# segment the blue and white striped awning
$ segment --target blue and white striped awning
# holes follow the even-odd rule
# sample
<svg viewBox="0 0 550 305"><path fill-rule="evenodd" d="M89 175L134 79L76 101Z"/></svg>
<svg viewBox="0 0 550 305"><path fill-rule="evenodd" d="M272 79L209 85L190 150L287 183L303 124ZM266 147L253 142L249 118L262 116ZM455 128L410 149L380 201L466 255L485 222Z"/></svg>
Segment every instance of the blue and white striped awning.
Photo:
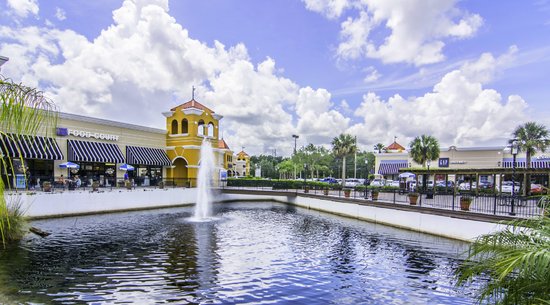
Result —
<svg viewBox="0 0 550 305"><path fill-rule="evenodd" d="M68 161L92 162L103 163L124 163L125 159L118 145L111 143L94 142L86 141L74 140L68 139Z"/></svg>
<svg viewBox="0 0 550 305"><path fill-rule="evenodd" d="M386 175L398 174L400 168L407 168L408 166L408 161L406 160L382 160L379 167L378 172L379 174Z"/></svg>
<svg viewBox="0 0 550 305"><path fill-rule="evenodd" d="M54 138L39 136L9 134L5 134L0 137L0 150L2 154L14 158L33 159L56 160L63 160L63 155L58 145L58 144Z"/></svg>
<svg viewBox="0 0 550 305"><path fill-rule="evenodd" d="M532 161L531 159L531 168L535 169L540 168L550 168L550 160L546 159L541 160L537 159L533 159ZM502 163L502 167L505 168L512 168L513 166L513 158L504 158ZM527 163L525 158L516 158L516 168L525 168Z"/></svg>
<svg viewBox="0 0 550 305"><path fill-rule="evenodd" d="M127 146L126 148L127 164L141 165L164 166L169 166L173 164L169 159L164 149L156 148L152 148L136 146Z"/></svg>

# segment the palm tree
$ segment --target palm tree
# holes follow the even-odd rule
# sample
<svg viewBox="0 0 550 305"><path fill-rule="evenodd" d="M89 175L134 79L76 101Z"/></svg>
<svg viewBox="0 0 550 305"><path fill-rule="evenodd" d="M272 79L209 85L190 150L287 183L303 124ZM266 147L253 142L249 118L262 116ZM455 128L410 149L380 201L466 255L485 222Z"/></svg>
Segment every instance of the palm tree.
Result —
<svg viewBox="0 0 550 305"><path fill-rule="evenodd" d="M422 167L425 167L428 160L432 161L438 159L440 154L439 143L434 137L426 135L422 135L417 137L409 144L410 148L410 154L413 160L417 163L422 165ZM427 176L423 174L423 184L425 188L427 185Z"/></svg>
<svg viewBox="0 0 550 305"><path fill-rule="evenodd" d="M412 158L416 163L421 164L424 168L428 160L432 161L438 159L440 154L439 143L434 137L426 135L422 135L417 137L409 143L410 149L410 153Z"/></svg>
<svg viewBox="0 0 550 305"><path fill-rule="evenodd" d="M342 186L346 185L345 184L346 172L345 166L346 168L346 156L353 154L357 151L356 141L354 137L348 134L340 134L339 136L334 138L332 142L333 152L336 157L342 157Z"/></svg>
<svg viewBox="0 0 550 305"><path fill-rule="evenodd" d="M535 122L528 122L523 125L518 126L513 133L513 137L518 141L519 150L525 152L526 156L526 167L528 170L531 166L531 156L538 151L545 152L550 145L549 132L547 128L543 125ZM530 185L528 183L529 179L528 175L524 175L523 192L526 196L530 189Z"/></svg>
<svg viewBox="0 0 550 305"><path fill-rule="evenodd" d="M377 151L379 152L377 153L381 153L382 151L385 147L382 143L378 143L374 146L374 150Z"/></svg>
<svg viewBox="0 0 550 305"><path fill-rule="evenodd" d="M482 286L477 295L479 303L504 304L550 304L550 219L547 215L532 219L511 221L504 230L481 236L470 246L469 256L456 272L458 279L457 285L466 285L479 277L490 279L481 281ZM546 206L546 213L550 212Z"/></svg>
<svg viewBox="0 0 550 305"><path fill-rule="evenodd" d="M54 104L44 96L42 92L13 82L0 76L0 100L1 104L0 113L0 151L6 152L6 139L23 134L32 136L37 134L39 131L43 131L47 134L53 132L53 128L56 124L57 113ZM20 237L19 233L22 225L19 212L16 207L9 206L4 195L4 191L12 188L11 183L9 179L5 185L4 180L0 178L0 232L2 243L5 247L7 242ZM7 153L3 153L0 160L3 170L2 174L8 175L11 168L11 174L14 175L12 157ZM22 159L20 147L15 147L15 151L19 151L19 159ZM18 141L11 141L14 145L18 146Z"/></svg>

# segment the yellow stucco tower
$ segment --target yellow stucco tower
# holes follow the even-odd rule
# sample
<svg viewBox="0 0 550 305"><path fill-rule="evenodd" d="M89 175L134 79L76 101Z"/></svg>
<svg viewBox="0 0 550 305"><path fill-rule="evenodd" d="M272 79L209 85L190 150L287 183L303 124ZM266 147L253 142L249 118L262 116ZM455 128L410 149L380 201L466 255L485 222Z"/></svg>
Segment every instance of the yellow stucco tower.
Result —
<svg viewBox="0 0 550 305"><path fill-rule="evenodd" d="M238 176L250 176L250 156L243 150L237 154L237 160L235 164L236 169L235 169L237 177Z"/></svg>
<svg viewBox="0 0 550 305"><path fill-rule="evenodd" d="M205 138L210 140L214 149L218 151L219 139L219 120L223 117L193 99L187 102L173 108L168 112L162 113L166 118L167 137L166 141L167 147L167 154L172 163L172 167L167 170L166 175L169 180L173 180L176 185L195 186L198 175L198 171L200 159L200 146Z"/></svg>

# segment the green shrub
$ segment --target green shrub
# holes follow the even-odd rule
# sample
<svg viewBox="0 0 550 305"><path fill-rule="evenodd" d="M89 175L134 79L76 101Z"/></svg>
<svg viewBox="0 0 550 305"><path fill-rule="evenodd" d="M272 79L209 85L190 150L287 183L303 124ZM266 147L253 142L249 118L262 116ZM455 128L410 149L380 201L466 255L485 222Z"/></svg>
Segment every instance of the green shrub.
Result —
<svg viewBox="0 0 550 305"><path fill-rule="evenodd" d="M20 240L24 235L24 230L27 224L26 218L24 216L24 212L20 202L20 198L16 198L11 204L6 204L5 208L0 213L0 233L2 236L2 240L4 244Z"/></svg>
<svg viewBox="0 0 550 305"><path fill-rule="evenodd" d="M271 187L274 189L302 189L306 185L311 189L320 189L329 188L334 189L332 185L328 183L324 182L314 181L307 181L305 184L303 180L280 180L254 179L237 179L231 178L227 180L227 186L234 187Z"/></svg>

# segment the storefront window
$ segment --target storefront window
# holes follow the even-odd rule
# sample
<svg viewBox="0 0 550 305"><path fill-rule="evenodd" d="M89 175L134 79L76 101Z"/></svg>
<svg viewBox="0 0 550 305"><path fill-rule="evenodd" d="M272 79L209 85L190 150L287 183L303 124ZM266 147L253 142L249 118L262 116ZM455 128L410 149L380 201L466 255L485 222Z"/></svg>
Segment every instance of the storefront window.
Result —
<svg viewBox="0 0 550 305"><path fill-rule="evenodd" d="M82 186L90 186L94 181L98 181L101 186L107 186L105 187L115 186L116 179L115 175L116 173L116 169L115 164L94 163L80 162L80 168L76 171L71 173L70 177L75 175L79 175L82 181Z"/></svg>
<svg viewBox="0 0 550 305"><path fill-rule="evenodd" d="M13 167L13 171L11 168L1 169L3 182L11 188L17 188L22 189L26 188L33 189L45 181L53 181L53 176L54 160L48 160L30 159L22 161L19 159L13 159L12 161Z"/></svg>
<svg viewBox="0 0 550 305"><path fill-rule="evenodd" d="M160 181L162 181L162 167L147 166L141 165L142 166L136 165L135 168L135 172L132 176L136 185L141 186L157 186Z"/></svg>

